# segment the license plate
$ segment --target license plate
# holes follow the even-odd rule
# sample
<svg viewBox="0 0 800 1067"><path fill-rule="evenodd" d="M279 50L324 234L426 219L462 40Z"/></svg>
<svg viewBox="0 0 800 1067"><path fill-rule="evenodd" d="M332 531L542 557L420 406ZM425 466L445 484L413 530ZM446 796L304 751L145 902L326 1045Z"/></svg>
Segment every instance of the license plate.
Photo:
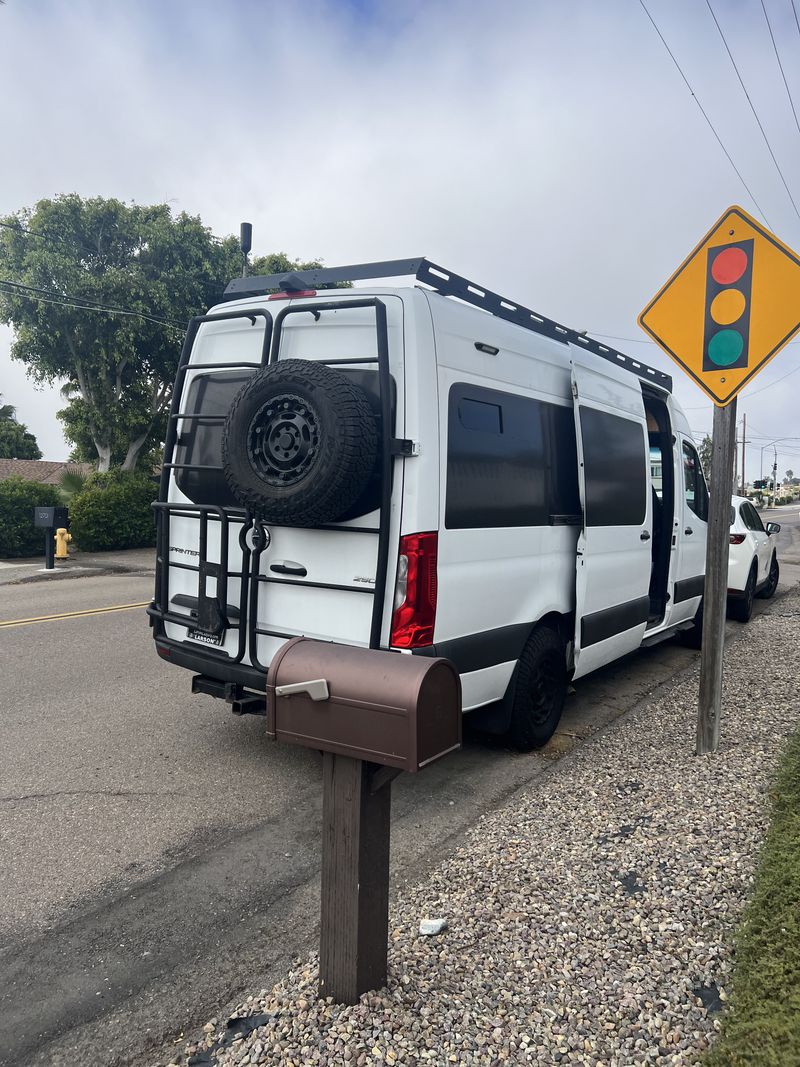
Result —
<svg viewBox="0 0 800 1067"><path fill-rule="evenodd" d="M218 646L222 644L223 635L210 633L199 629L189 629L187 635L190 639L209 645Z"/></svg>

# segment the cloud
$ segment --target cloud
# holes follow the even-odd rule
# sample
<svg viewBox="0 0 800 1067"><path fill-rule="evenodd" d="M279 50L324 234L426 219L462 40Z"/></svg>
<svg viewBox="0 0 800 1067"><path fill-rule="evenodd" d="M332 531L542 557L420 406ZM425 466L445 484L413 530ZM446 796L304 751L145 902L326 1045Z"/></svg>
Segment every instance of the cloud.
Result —
<svg viewBox="0 0 800 1067"><path fill-rule="evenodd" d="M151 202L172 199L176 208L199 214L218 233L234 232L243 218L254 222L255 250L323 257L330 264L422 254L569 325L637 339L617 345L651 364L674 370L654 346L639 343L635 315L723 209L735 201L756 212L640 6L627 0L547 2L310 3L285 5L240 1L221 7L204 1L128 5L11 2L0 10L0 92L13 103L0 119L7 169L0 190L0 210L5 212L66 190ZM772 226L790 244L800 245L800 228L706 8L689 1L647 3ZM715 8L787 177L800 171L800 145L761 11L716 1ZM756 426L790 435L795 429L799 375L740 404ZM768 4L790 82L800 101L800 64L788 62L800 42L788 11ZM699 429L710 428L710 404L676 372L676 391ZM762 373L751 392L800 363L797 345ZM39 409L27 419L40 437L51 433L53 405ZM19 409L31 387L12 379ZM0 373L5 381L9 366L0 340Z"/></svg>

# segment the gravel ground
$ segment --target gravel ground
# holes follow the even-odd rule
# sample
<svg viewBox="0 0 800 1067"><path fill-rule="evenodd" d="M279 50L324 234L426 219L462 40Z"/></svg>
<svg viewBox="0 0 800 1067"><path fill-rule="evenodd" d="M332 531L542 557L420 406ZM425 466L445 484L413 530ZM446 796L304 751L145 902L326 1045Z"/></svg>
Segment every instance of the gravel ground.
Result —
<svg viewBox="0 0 800 1067"><path fill-rule="evenodd" d="M316 957L301 961L283 982L246 999L234 1015L250 1018L210 1020L202 1041L184 1046L174 1064L258 1065L491 1064L695 1064L714 1038L731 968L730 937L747 895L765 826L768 789L784 739L800 724L800 596L792 594L753 622L727 652L721 750L714 756L694 756L697 669L577 749L502 808L483 817L458 850L420 884L402 892L390 910L389 985L349 1008L318 1000ZM420 919L446 917L448 929L434 938L418 935Z"/></svg>

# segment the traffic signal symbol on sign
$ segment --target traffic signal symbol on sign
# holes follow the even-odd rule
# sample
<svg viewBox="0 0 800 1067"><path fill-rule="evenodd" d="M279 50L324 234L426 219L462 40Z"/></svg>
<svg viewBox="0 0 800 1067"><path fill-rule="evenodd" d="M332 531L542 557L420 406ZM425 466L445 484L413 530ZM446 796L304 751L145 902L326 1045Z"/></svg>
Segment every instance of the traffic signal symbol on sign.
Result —
<svg viewBox="0 0 800 1067"><path fill-rule="evenodd" d="M708 248L707 264L704 341L703 346L703 371L717 371L721 369L739 369L747 366L749 346L749 327L753 264L753 239Z"/></svg>
<svg viewBox="0 0 800 1067"><path fill-rule="evenodd" d="M638 324L704 391L719 407L727 405L800 329L800 257L742 209L734 206L725 212L639 315Z"/></svg>

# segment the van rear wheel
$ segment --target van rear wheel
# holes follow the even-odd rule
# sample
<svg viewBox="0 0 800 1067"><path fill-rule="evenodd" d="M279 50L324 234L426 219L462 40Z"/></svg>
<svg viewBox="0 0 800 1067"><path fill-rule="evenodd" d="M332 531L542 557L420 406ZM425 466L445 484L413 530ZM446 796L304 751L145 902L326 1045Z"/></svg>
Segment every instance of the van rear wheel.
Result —
<svg viewBox="0 0 800 1067"><path fill-rule="evenodd" d="M223 429L222 457L225 476L236 499L263 521L278 525L308 527L338 521L361 496L375 468L379 452L378 428L366 393L335 370L317 362L288 358L265 368L246 382L233 401Z"/></svg>
<svg viewBox="0 0 800 1067"><path fill-rule="evenodd" d="M531 635L518 662L511 718L508 734L509 739L516 748L527 750L543 746L552 736L556 729L562 713L567 690L566 653L564 644L557 632L546 626L539 626Z"/></svg>

